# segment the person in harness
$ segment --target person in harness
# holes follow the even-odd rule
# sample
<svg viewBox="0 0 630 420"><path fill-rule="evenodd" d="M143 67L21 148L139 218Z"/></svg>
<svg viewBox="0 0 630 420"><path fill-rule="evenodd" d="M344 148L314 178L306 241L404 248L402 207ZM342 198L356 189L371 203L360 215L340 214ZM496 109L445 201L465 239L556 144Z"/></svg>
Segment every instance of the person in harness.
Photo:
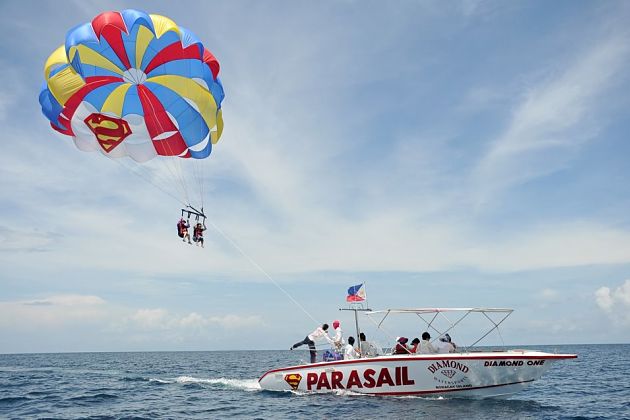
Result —
<svg viewBox="0 0 630 420"><path fill-rule="evenodd" d="M195 226L193 230L193 241L198 244L196 245L199 246L204 247L204 242L203 233L206 229L205 225L202 225L202 223L198 222Z"/></svg>
<svg viewBox="0 0 630 420"><path fill-rule="evenodd" d="M186 239L190 245L191 244L190 237L188 230L190 226L190 224L182 217L178 223L177 222L178 235L185 243Z"/></svg>

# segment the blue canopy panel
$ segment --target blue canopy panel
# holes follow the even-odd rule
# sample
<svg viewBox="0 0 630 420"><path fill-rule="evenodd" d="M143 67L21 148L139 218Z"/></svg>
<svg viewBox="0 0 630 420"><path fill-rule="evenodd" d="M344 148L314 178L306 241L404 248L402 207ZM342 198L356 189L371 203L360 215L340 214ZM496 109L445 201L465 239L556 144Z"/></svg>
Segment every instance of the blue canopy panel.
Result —
<svg viewBox="0 0 630 420"><path fill-rule="evenodd" d="M59 128L65 129L65 127L61 126L58 121L58 118L63 109L61 105L54 97L48 89L46 81L44 82L41 89L39 96L39 101L42 109L42 113L48 118L50 122Z"/></svg>
<svg viewBox="0 0 630 420"><path fill-rule="evenodd" d="M137 115L144 116L144 112L139 97L138 93L138 89L136 85L131 85L126 94L124 99L122 113L123 117L127 115L133 114Z"/></svg>

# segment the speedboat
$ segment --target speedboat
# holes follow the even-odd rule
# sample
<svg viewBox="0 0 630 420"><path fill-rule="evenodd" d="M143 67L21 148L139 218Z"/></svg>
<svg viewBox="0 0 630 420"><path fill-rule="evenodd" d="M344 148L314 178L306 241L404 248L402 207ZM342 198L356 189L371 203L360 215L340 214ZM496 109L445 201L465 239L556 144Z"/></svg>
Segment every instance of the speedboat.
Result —
<svg viewBox="0 0 630 420"><path fill-rule="evenodd" d="M379 328L391 314L413 314L426 323L426 329L437 333L434 342L462 325L464 320L477 316L491 323L489 331L482 331L481 337L468 346L457 346L453 353L414 354L393 354L392 350L373 357L361 357L357 359L325 361L309 364L303 364L269 370L259 378L260 388L267 390L307 392L329 392L350 391L358 393L388 396L440 396L482 398L508 396L525 388L540 377L555 363L560 360L576 358L576 354L557 354L525 349L482 349L476 346L479 342L498 329L500 324L512 313L513 309L493 308L436 308L371 310L354 308L358 337L359 335L357 312L364 311L370 317L383 318L376 323ZM436 321L443 318L447 320L447 326L443 327Z"/></svg>

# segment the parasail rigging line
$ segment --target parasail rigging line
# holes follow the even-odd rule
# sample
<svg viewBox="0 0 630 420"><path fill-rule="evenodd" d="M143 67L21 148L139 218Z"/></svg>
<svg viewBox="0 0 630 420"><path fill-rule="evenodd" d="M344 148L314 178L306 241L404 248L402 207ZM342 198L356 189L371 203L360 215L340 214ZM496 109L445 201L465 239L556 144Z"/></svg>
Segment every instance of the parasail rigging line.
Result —
<svg viewBox="0 0 630 420"><path fill-rule="evenodd" d="M244 257L269 280L282 292L298 307L312 320L317 324L320 322L314 318L297 300L275 281L271 275L270 275L235 242L216 225L212 220L208 220L209 224L225 239Z"/></svg>
<svg viewBox="0 0 630 420"><path fill-rule="evenodd" d="M232 239L210 219L206 219L211 226L235 249L253 266L259 271L270 281L301 310L312 320L317 324L320 323L285 289L265 270L251 257ZM111 159L135 175L142 179L169 196L181 204L186 207L190 207L189 203L186 203L157 184L149 177L126 166L117 159Z"/></svg>
<svg viewBox="0 0 630 420"><path fill-rule="evenodd" d="M254 267L259 271L281 291L292 302L312 320L317 324L320 323L285 289L265 270L251 257L233 240L210 219L206 219L211 226L235 249ZM126 166L117 159L111 159L132 173L150 184L159 190L166 194L185 207L189 207L195 210L190 204L183 201L173 194L163 188L152 180L151 177L134 170L130 167Z"/></svg>
<svg viewBox="0 0 630 420"><path fill-rule="evenodd" d="M142 172L143 168L139 165L135 167L139 170L134 170L131 166L127 166L117 158L108 158L110 159L136 176L145 181L172 198L184 206L188 204L183 201L175 195L163 188L158 184L154 182L148 174L148 170L144 173Z"/></svg>

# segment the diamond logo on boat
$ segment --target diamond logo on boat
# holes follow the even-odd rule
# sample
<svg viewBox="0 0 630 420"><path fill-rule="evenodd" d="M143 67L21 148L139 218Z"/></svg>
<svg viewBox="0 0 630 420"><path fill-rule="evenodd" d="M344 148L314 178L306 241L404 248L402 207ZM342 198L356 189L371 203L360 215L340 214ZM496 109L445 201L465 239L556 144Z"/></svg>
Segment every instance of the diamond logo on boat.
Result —
<svg viewBox="0 0 630 420"><path fill-rule="evenodd" d="M446 360L437 360L427 367L428 371L434 375L433 378L438 388L463 388L471 386L467 375L470 369L466 364L461 361L456 360L446 359Z"/></svg>
<svg viewBox="0 0 630 420"><path fill-rule="evenodd" d="M288 374L284 376L284 380L291 386L293 390L297 390L298 387L301 381L302 377L299 373L295 374Z"/></svg>

